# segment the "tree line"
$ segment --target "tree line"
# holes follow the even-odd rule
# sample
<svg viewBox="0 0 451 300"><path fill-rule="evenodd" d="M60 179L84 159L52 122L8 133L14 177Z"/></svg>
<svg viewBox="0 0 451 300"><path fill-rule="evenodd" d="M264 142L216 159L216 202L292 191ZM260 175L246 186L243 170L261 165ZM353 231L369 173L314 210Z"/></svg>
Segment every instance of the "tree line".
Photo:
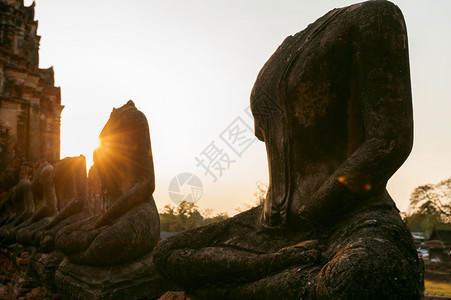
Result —
<svg viewBox="0 0 451 300"><path fill-rule="evenodd" d="M177 207L170 205L165 205L160 215L160 231L173 232L178 232L190 229L224 220L229 217L227 213L219 213L211 217L212 210L207 210L203 212L200 212L199 209L195 203L186 201L181 201Z"/></svg>
<svg viewBox="0 0 451 300"><path fill-rule="evenodd" d="M436 184L428 184L419 186L411 193L409 206L406 212L401 213L403 219L407 226L411 232L424 232L428 237L437 226L446 224L451 226L451 177ZM195 203L183 201L178 206L166 205L160 214L160 225L161 231L173 232L177 232L221 221L229 218L228 213L219 213L213 216L211 208L201 212ZM263 203L267 193L268 185L258 181L253 200L236 209L239 212L246 210Z"/></svg>
<svg viewBox="0 0 451 300"><path fill-rule="evenodd" d="M213 215L213 209L207 209L201 212L195 203L186 201L181 201L177 206L169 205L164 206L163 210L159 213L160 221L160 231L165 232L178 232L221 221L230 218L228 214L223 212ZM254 199L248 203L244 203L242 207L236 208L236 211L241 212L256 206L262 204L266 196L267 183L257 182L257 186L254 195Z"/></svg>
<svg viewBox="0 0 451 300"><path fill-rule="evenodd" d="M424 232L429 236L436 227L440 225L451 225L451 177L436 184L428 184L419 186L414 189L410 197L410 201L408 209L403 215L403 218L407 226L411 232Z"/></svg>

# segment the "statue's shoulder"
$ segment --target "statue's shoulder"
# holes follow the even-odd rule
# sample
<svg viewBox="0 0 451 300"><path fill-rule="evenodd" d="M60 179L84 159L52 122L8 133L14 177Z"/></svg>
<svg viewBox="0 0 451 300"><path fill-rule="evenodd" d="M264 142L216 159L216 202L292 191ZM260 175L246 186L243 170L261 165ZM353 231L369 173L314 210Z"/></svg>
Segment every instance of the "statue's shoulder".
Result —
<svg viewBox="0 0 451 300"><path fill-rule="evenodd" d="M356 16L357 20L363 23L376 19L387 18L399 18L403 19L402 13L399 7L393 3L389 1L385 0L371 0L351 5L340 9L347 14Z"/></svg>
<svg viewBox="0 0 451 300"><path fill-rule="evenodd" d="M392 11L399 10L398 6L391 2L392 1L384 0L369 0L371 1L367 1L358 3L345 7L341 8L350 12L355 11L371 10L382 11Z"/></svg>
<svg viewBox="0 0 451 300"><path fill-rule="evenodd" d="M302 36L310 38L317 32L324 30L326 27L329 32L337 32L351 28L364 29L362 28L374 27L375 24L390 23L396 22L399 23L404 23L404 19L401 11L398 6L387 0L371 0L340 8L336 8L331 10L314 22L310 24L303 30L292 36L287 37L281 45L292 43L292 40L299 40Z"/></svg>
<svg viewBox="0 0 451 300"><path fill-rule="evenodd" d="M399 7L390 1L384 0L371 0L332 10L322 18L328 15L333 16L329 19L335 19L333 27L335 31L345 31L352 34L349 36L355 36L355 33L359 32L366 36L363 40L371 39L371 36L375 35L386 34L387 36L395 34L405 35L406 31L406 27L404 17Z"/></svg>
<svg viewBox="0 0 451 300"><path fill-rule="evenodd" d="M113 108L113 110L110 116L110 118L114 119L118 119L128 114L137 114L141 113L139 111L135 106L133 101L131 100L130 99L127 103L122 106L118 108Z"/></svg>

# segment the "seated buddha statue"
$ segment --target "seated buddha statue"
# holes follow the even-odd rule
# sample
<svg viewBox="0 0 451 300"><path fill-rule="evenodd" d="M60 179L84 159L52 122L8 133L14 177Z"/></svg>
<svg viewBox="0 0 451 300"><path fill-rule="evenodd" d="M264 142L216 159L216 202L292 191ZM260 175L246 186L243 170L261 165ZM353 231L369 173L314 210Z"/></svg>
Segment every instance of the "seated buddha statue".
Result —
<svg viewBox="0 0 451 300"><path fill-rule="evenodd" d="M261 69L251 93L251 108L255 122L255 136L266 144L269 169L269 187L264 204L221 222L186 231L162 241L154 250L154 260L162 274L182 287L187 295L196 299L389 299L421 299L423 286L421 267L409 232L400 217L398 209L386 189L387 182L410 154L413 138L411 91L406 26L400 9L389 1L369 1L331 11L295 35L287 37Z"/></svg>
<svg viewBox="0 0 451 300"><path fill-rule="evenodd" d="M104 200L107 204L104 211L100 214L64 227L57 232L55 238L55 247L66 255L70 262L83 265L104 266L109 266L131 261L151 252L159 240L159 218L155 203L152 195L155 188L154 170L149 131L147 120L144 114L135 107L134 103L130 100L124 106L113 110L107 123L99 135L100 145L94 152L94 163L96 167L102 188Z"/></svg>

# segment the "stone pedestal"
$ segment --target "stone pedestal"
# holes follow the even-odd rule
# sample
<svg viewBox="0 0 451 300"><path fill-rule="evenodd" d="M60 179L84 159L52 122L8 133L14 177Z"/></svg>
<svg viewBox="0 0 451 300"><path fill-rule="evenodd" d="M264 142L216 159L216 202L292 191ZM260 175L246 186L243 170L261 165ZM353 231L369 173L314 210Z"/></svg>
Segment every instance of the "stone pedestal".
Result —
<svg viewBox="0 0 451 300"><path fill-rule="evenodd" d="M54 251L50 253L37 253L30 257L29 261L30 261L31 268L35 276L39 283L39 285L42 289L43 293L49 296L57 293L56 289L55 280L55 272L61 262L64 258L64 255L60 252Z"/></svg>
<svg viewBox="0 0 451 300"><path fill-rule="evenodd" d="M70 263L68 259L63 260L55 274L55 282L58 290L65 299L84 299L88 300L113 299L157 299L168 290L178 290L178 288L160 276L158 271L153 263L152 253L149 254L132 262L120 265L108 267L98 267L74 264Z"/></svg>

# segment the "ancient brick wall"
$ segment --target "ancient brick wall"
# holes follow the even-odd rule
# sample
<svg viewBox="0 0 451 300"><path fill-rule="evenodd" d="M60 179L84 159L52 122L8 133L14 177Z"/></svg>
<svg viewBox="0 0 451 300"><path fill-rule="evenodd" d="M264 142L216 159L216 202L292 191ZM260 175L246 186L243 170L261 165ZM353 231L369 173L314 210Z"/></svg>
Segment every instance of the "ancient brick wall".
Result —
<svg viewBox="0 0 451 300"><path fill-rule="evenodd" d="M0 157L8 157L13 161L1 163L18 169L22 163L43 160L54 162L60 159L60 121L62 108L60 87L54 87L54 74L53 67L46 69L39 69L39 44L40 38L37 34L38 22L34 20L34 4L26 8L21 0L0 0L0 124L3 131L8 131L14 141L14 153L10 155L0 155ZM0 151L6 151L3 147Z"/></svg>

